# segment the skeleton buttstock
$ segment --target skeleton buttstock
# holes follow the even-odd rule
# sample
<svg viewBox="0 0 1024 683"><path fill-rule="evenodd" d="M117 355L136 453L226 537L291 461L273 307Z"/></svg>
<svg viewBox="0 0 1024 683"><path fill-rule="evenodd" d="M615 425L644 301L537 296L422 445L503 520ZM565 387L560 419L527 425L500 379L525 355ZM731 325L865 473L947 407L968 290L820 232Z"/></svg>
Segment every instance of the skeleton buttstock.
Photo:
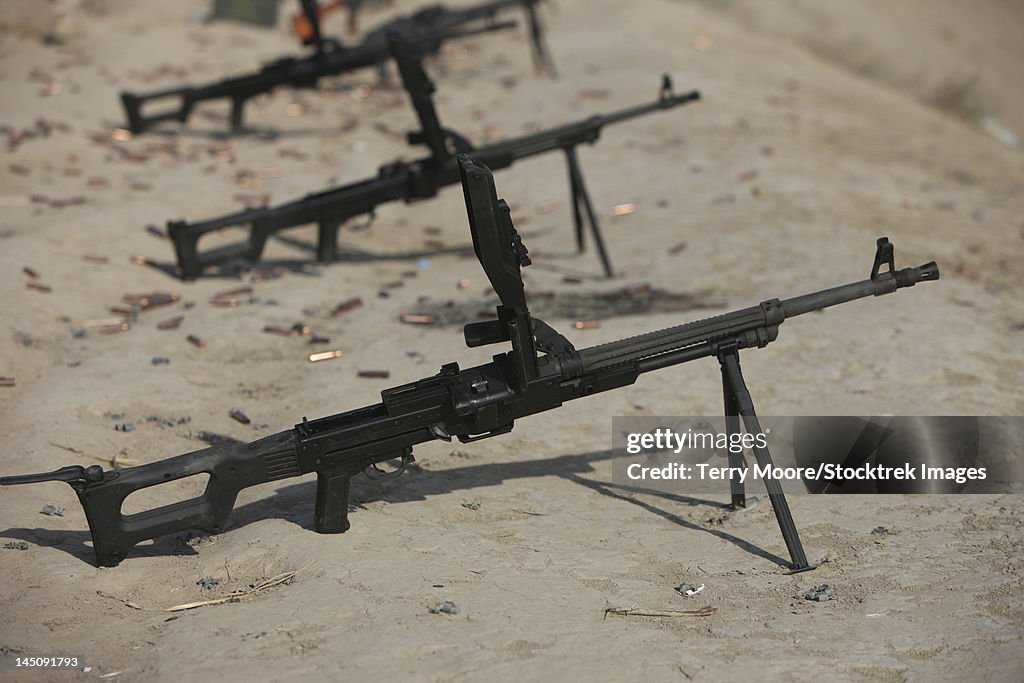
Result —
<svg viewBox="0 0 1024 683"><path fill-rule="evenodd" d="M226 460L196 459L188 462L172 459L109 474L113 477L100 485L82 490L79 495L89 523L98 566L116 566L137 543L160 536L194 529L214 534L223 530L242 484L235 476L235 467ZM166 505L135 514L124 515L122 509L125 499L138 490L204 473L210 474L204 494L195 498Z"/></svg>
<svg viewBox="0 0 1024 683"><path fill-rule="evenodd" d="M176 88L143 95L137 95L122 91L121 98L127 117L130 131L135 134L142 133L156 124L165 121L172 121L186 122L192 111L195 101L195 91L191 88ZM168 98L180 98L180 106L176 109L170 109L147 116L142 113L143 104L156 99L166 99Z"/></svg>
<svg viewBox="0 0 1024 683"><path fill-rule="evenodd" d="M249 444L225 444L132 468L104 471L99 467L66 467L48 474L7 477L0 480L5 485L60 481L68 483L77 492L90 528L98 566L117 566L134 546L143 541L166 535L195 529L213 534L223 531L240 490L259 483L300 474L294 443L294 431L288 430ZM141 490L203 474L209 477L204 492L197 497L126 515L122 509L126 498Z"/></svg>

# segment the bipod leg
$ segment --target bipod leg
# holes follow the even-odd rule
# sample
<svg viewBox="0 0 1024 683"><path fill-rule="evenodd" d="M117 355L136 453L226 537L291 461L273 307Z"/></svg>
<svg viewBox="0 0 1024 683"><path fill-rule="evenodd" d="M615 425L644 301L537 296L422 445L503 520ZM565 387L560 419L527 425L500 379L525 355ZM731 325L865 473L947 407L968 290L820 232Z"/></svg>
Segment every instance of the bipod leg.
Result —
<svg viewBox="0 0 1024 683"><path fill-rule="evenodd" d="M535 5L531 2L527 2L525 6L527 12L531 43L531 54L534 68L536 73L542 75L555 76L555 69L544 39L542 29Z"/></svg>
<svg viewBox="0 0 1024 683"><path fill-rule="evenodd" d="M575 159L575 152L574 148L569 148L566 153L574 221L577 253L583 253L585 245L585 236L582 211L582 201L577 176L577 169Z"/></svg>
<svg viewBox="0 0 1024 683"><path fill-rule="evenodd" d="M237 133L243 132L244 124L244 113L245 99L236 97L232 98L230 115L232 132Z"/></svg>
<svg viewBox="0 0 1024 683"><path fill-rule="evenodd" d="M381 61L376 66L378 80L377 84L378 88L385 88L391 86L391 79L387 61Z"/></svg>
<svg viewBox="0 0 1024 683"><path fill-rule="evenodd" d="M596 215L593 208L589 195L586 189L576 154L575 147L567 147L565 151L568 164L576 228L578 250L583 251L583 223L581 213L581 208L585 210L595 244L606 276L613 277L614 273L605 246Z"/></svg>
<svg viewBox="0 0 1024 683"><path fill-rule="evenodd" d="M735 396L731 389L731 385L723 363L721 368L722 374L726 431L729 445L733 443L733 434L740 434L740 423L739 412ZM744 483L737 477L730 477L731 502L733 509L746 508L745 490ZM738 471L734 468L746 469L747 463L743 451L735 452L730 448L728 453L729 467L734 471Z"/></svg>
<svg viewBox="0 0 1024 683"><path fill-rule="evenodd" d="M722 371L727 396L731 395L737 412L742 418L746 432L755 436L763 433L758 420L751 397L743 379L738 357L738 350L734 347L721 350L718 356ZM780 483L773 477L764 478L764 483L792 561L792 572L798 572L814 569L807 561L801 541ZM764 468L773 466L769 450L755 445L753 450L759 466Z"/></svg>

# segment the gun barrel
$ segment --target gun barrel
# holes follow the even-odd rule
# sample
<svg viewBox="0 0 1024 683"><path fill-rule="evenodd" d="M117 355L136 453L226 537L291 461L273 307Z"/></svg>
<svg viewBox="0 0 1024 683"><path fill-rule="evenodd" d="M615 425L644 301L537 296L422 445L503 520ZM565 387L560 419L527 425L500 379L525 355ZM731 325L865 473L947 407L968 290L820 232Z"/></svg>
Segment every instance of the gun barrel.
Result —
<svg viewBox="0 0 1024 683"><path fill-rule="evenodd" d="M792 298L781 302L787 318L872 295L879 296L895 291L899 288L908 287L922 281L939 280L939 272L937 264L933 261L916 268L912 267L881 274L876 278Z"/></svg>
<svg viewBox="0 0 1024 683"><path fill-rule="evenodd" d="M624 109L620 111L600 116L602 125L607 125L638 117L657 110L673 108L691 102L701 100L699 91L694 90L685 93L675 94L664 94L653 102Z"/></svg>
<svg viewBox="0 0 1024 683"><path fill-rule="evenodd" d="M940 271L934 261L918 267L880 273L874 278L783 300L772 299L752 307L580 350L583 372L588 373L636 363L638 372L645 372L710 355L720 342L737 342L741 348L765 346L776 338L778 325L788 318L870 296L880 296L923 281L938 280Z"/></svg>
<svg viewBox="0 0 1024 683"><path fill-rule="evenodd" d="M663 95L654 101L607 114L594 116L539 132L505 140L474 150L473 155L492 169L508 167L517 160L534 156L550 151L596 141L605 126L638 117L655 111L673 108L700 99L698 90L676 95Z"/></svg>
<svg viewBox="0 0 1024 683"><path fill-rule="evenodd" d="M419 11L404 20L414 25L419 24L437 30L445 30L479 20L493 19L499 12L521 6L528 8L536 4L539 0L495 0L482 4L453 10L440 5L429 7ZM388 29L392 24L404 21L400 19L375 30Z"/></svg>
<svg viewBox="0 0 1024 683"><path fill-rule="evenodd" d="M755 306L736 311L616 341L579 350L584 374L635 363L706 342L738 335L748 330L755 330L768 324L763 307Z"/></svg>

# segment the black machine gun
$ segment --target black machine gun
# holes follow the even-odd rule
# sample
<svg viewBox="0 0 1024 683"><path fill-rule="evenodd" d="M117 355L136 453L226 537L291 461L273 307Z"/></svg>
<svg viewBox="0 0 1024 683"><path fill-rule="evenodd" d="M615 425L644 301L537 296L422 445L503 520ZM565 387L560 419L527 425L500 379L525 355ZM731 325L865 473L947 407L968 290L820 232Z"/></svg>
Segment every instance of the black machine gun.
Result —
<svg viewBox="0 0 1024 683"><path fill-rule="evenodd" d="M566 155L574 214L577 250L584 249L584 211L606 275L614 274L577 158L576 146L597 142L603 127L699 100L698 91L674 94L670 78L664 75L658 97L655 101L477 148L463 136L442 127L433 104L434 85L423 70L419 52L397 34L391 34L391 49L422 128L408 135L409 143L427 145L431 155L411 162L395 162L381 167L376 177L316 193L278 206L254 208L198 222L168 221L167 228L175 249L180 273L185 280L199 277L204 269L238 260L257 262L270 235L286 228L312 223L318 224L317 258L322 262L333 262L337 249L337 232L347 219L366 214L372 217L377 206L392 201L411 202L435 197L441 188L460 182L457 153L470 153L493 170L509 167L518 160L561 149ZM248 240L199 253L198 242L203 235L231 227L249 227Z"/></svg>
<svg viewBox="0 0 1024 683"><path fill-rule="evenodd" d="M220 445L141 466L104 471L99 465L64 467L51 473L0 478L0 486L62 480L75 489L87 515L98 565L116 566L138 542L195 528L209 533L224 532L237 495L242 488L316 472L315 530L322 533L342 533L349 528L348 512L351 478L361 472L379 479L378 463L400 458L399 474L413 460L412 449L418 443L456 438L464 444L510 432L517 419L560 407L564 402L633 384L641 374L706 357L716 357L721 365L726 398L727 430L737 434L741 417L748 433L762 433L739 367L739 350L763 347L775 339L785 319L868 296L878 296L940 277L935 263L895 271L892 245L881 237L869 279L785 300L771 299L749 308L589 348L576 349L568 339L529 313L520 268L530 264L530 257L512 223L508 206L497 198L490 170L468 157L460 157L460 170L475 253L500 299L497 319L469 324L463 329L468 347L509 342L510 348L486 364L461 370L457 363L445 364L437 375L385 390L378 404L298 424L293 428L244 445ZM203 473L210 476L203 496L126 516L121 503L134 491ZM778 480L766 479L766 486L796 571L810 568ZM753 448L760 467L772 464L767 448ZM744 504L742 484L733 478L733 504ZM744 457L730 452L731 465Z"/></svg>
<svg viewBox="0 0 1024 683"><path fill-rule="evenodd" d="M301 0L303 14L310 29L303 42L315 51L306 57L285 57L264 65L258 72L204 85L173 88L142 94L123 92L121 96L131 132L140 133L163 121L186 122L196 104L205 100L231 99L231 127L236 132L243 128L243 112L246 101L283 85L299 88L315 88L320 79L371 66L383 67L391 58L387 37L394 32L426 53L436 54L445 41L513 27L516 22L496 22L497 15L508 9L521 6L526 9L536 69L552 71L551 65L536 7L540 0L495 0L467 8L450 9L442 5L430 6L408 16L396 18L367 34L361 44L344 48L337 40L321 36L319 7L315 0ZM178 100L178 108L146 115L142 113L143 104L168 99Z"/></svg>

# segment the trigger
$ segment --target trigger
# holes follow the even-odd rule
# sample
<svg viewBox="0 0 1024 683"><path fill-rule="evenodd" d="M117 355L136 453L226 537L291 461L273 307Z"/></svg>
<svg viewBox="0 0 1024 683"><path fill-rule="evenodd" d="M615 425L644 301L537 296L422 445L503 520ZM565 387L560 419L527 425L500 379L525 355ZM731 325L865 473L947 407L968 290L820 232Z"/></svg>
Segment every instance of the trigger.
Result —
<svg viewBox="0 0 1024 683"><path fill-rule="evenodd" d="M380 481L394 478L402 474L406 469L409 464L416 461L409 446L401 456L401 463L395 470L387 471L380 469L375 462L370 462L364 467L363 472L369 480Z"/></svg>

